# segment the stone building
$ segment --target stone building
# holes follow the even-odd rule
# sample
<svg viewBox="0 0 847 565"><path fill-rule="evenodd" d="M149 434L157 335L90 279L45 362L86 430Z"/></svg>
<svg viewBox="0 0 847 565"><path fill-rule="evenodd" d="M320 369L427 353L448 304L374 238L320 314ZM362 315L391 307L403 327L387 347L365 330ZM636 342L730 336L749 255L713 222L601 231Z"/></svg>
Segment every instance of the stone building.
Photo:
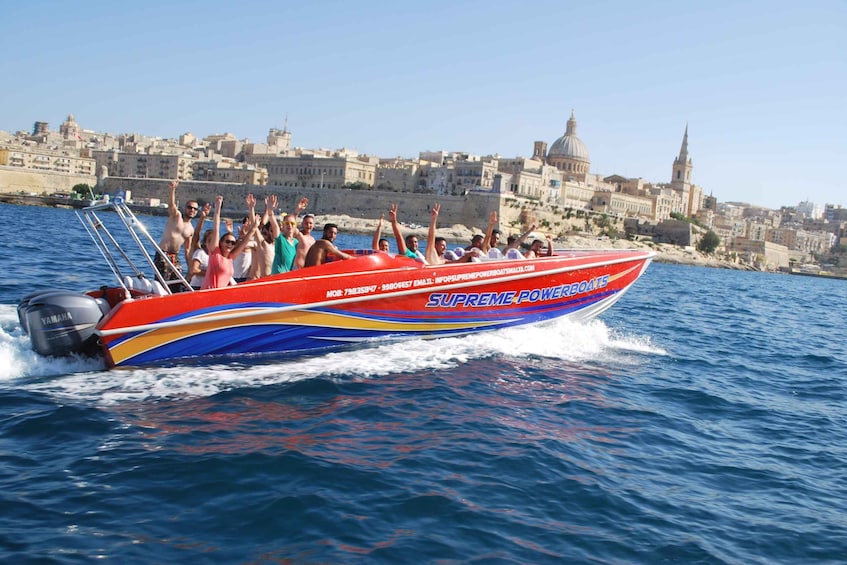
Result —
<svg viewBox="0 0 847 565"><path fill-rule="evenodd" d="M192 166L192 178L199 181L216 182L224 182L255 185L259 186L266 185L268 176L265 168L243 163L239 163L229 159L196 160Z"/></svg>
<svg viewBox="0 0 847 565"><path fill-rule="evenodd" d="M153 178L188 180L193 179L193 165L196 160L192 155L185 153L180 154L134 153L119 152L117 157L117 177Z"/></svg>
<svg viewBox="0 0 847 565"><path fill-rule="evenodd" d="M273 157L268 161L268 184L273 186L315 188L342 188L346 187L373 188L376 178L376 170L380 159L343 149L338 151L317 150L313 151L294 150L283 156Z"/></svg>
<svg viewBox="0 0 847 565"><path fill-rule="evenodd" d="M78 152L67 149L52 150L41 147L20 146L16 147L0 147L0 166L18 167L35 171L63 173L77 175L95 175L96 170L96 163L94 159L80 157Z"/></svg>

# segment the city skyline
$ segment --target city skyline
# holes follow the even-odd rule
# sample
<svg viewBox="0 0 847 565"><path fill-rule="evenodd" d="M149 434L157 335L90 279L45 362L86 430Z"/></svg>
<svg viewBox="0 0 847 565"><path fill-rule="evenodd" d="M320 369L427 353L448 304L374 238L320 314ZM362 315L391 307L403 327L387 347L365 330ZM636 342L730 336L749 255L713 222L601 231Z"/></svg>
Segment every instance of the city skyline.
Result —
<svg viewBox="0 0 847 565"><path fill-rule="evenodd" d="M295 147L348 148L380 157L415 157L420 151L460 151L481 155L530 156L534 140L551 143L562 134L572 109L580 125L577 134L590 150L591 171L666 183L687 124L694 182L721 201L742 201L773 208L805 201L842 204L839 164L846 148L842 132L847 123L841 100L845 87L845 42L841 37L847 5L827 0L807 8L784 2L679 6L661 3L611 3L566 7L548 1L532 4L532 10L498 2L428 3L424 6L398 6L377 2L349 4L329 2L291 7L247 1L234 13L224 3L119 5L91 4L83 16L70 4L41 2L9 6L0 27L0 40L15 56L0 61L0 75L15 78L0 94L0 130L30 130L34 120L47 121L54 130L71 112L86 130L174 138L188 131L199 137L227 132L261 143L270 127L283 127L286 115Z"/></svg>

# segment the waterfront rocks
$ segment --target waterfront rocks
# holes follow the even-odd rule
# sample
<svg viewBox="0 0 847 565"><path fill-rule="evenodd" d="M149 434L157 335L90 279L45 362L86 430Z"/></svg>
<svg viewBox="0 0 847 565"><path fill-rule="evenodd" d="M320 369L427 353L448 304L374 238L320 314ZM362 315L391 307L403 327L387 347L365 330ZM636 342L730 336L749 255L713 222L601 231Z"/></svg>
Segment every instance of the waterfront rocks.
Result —
<svg viewBox="0 0 847 565"><path fill-rule="evenodd" d="M692 248L685 248L669 244L612 239L605 237L571 235L555 240L556 249L650 249L657 253L655 262L729 269L746 270L750 267L711 255L705 255ZM341 232L365 235L373 235L379 220L356 218L345 215L316 215L316 229L320 230L323 223L334 223L338 225ZM457 224L447 227L439 227L435 234L448 240L448 247L468 245L472 236L477 233L484 233L486 227L468 226ZM420 239L426 239L428 232L428 226L413 228L402 226L403 235L414 234ZM383 225L382 235L394 241L390 223L386 220ZM517 233L517 230L504 230L503 241L509 233Z"/></svg>

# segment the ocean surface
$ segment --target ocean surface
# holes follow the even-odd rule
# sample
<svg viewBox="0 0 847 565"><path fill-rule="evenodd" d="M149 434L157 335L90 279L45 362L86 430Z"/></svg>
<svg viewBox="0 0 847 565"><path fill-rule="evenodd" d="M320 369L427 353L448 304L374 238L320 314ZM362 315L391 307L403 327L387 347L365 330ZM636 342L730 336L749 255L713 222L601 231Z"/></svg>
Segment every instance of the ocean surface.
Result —
<svg viewBox="0 0 847 565"><path fill-rule="evenodd" d="M563 321L460 338L408 342L296 360L107 371L96 359L44 359L31 351L14 311L19 298L41 288L86 289L113 282L72 210L0 205L4 247L0 270L0 562L9 563L693 563L846 563L847 555L847 281L653 264L623 299L598 319L585 323ZM165 218L142 217L152 233L160 234ZM344 237L342 246L370 246L370 237Z"/></svg>

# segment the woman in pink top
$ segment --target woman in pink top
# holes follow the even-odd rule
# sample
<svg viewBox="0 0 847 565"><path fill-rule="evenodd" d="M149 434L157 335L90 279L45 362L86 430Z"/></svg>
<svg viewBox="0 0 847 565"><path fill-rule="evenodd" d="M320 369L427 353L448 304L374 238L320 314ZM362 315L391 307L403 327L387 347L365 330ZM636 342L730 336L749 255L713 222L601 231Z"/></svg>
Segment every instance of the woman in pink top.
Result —
<svg viewBox="0 0 847 565"><path fill-rule="evenodd" d="M253 237L258 228L258 223L254 217L249 219L250 225L239 240L231 232L225 232L223 236L219 238L220 228L220 219L223 199L223 195L218 195L216 199L216 206L213 227L212 241L218 241L218 244L210 254L202 289L220 288L234 284L233 277L234 272L233 259L246 250L248 243Z"/></svg>

